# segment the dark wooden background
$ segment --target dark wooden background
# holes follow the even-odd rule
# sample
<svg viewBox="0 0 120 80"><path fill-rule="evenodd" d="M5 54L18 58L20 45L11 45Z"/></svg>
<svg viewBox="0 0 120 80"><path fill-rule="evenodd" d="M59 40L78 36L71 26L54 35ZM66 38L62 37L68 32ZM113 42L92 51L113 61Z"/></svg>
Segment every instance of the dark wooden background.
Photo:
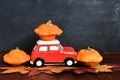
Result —
<svg viewBox="0 0 120 80"><path fill-rule="evenodd" d="M28 51L31 51L36 42L39 38L34 34L33 29L34 29L41 24L46 22L50 19L52 20L54 24L58 25L65 32L59 37L57 37L61 42L62 45L68 45L74 47L77 52L80 48L85 48L89 46L94 48L102 52L105 51L111 51L115 52L116 51L120 51L120 0L0 0L0 50L9 50L14 48L17 46L21 49Z"/></svg>

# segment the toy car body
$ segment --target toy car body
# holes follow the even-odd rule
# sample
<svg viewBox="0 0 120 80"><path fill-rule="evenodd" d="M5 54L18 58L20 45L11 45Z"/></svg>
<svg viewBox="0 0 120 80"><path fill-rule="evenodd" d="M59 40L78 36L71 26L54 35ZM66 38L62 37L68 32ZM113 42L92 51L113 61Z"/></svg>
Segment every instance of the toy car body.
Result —
<svg viewBox="0 0 120 80"><path fill-rule="evenodd" d="M55 39L54 40L48 41L38 40L37 43L34 48L31 54L31 58L30 62L32 65L39 66L43 66L44 64L48 65L47 64L57 63L56 65L60 63L63 63L68 66L71 66L77 62L76 59L77 54L73 48L71 47L62 47L62 45L61 45L59 40Z"/></svg>

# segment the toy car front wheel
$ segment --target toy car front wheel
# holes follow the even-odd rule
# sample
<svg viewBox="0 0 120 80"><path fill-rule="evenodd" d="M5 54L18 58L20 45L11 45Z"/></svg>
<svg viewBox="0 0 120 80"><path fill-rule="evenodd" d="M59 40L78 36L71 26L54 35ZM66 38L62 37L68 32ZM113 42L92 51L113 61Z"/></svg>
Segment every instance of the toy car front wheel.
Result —
<svg viewBox="0 0 120 80"><path fill-rule="evenodd" d="M74 60L70 58L67 58L65 61L65 65L70 66L72 66L74 64Z"/></svg>
<svg viewBox="0 0 120 80"><path fill-rule="evenodd" d="M40 67L44 65L44 60L42 59L37 59L34 64L36 65L34 66Z"/></svg>

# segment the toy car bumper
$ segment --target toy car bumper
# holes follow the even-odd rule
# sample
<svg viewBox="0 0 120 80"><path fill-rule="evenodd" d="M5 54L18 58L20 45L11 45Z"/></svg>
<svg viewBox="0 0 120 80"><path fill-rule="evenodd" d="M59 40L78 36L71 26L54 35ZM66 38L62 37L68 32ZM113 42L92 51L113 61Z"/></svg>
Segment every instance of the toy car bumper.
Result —
<svg viewBox="0 0 120 80"><path fill-rule="evenodd" d="M78 61L73 62L76 64L77 62Z"/></svg>
<svg viewBox="0 0 120 80"><path fill-rule="evenodd" d="M33 63L34 62L30 61L30 64L33 65Z"/></svg>

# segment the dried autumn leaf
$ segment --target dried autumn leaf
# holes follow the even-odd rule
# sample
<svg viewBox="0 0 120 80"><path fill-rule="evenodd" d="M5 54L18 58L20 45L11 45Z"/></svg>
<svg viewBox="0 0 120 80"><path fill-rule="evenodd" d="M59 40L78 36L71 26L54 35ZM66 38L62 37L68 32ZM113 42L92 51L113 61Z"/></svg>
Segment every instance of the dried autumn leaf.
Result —
<svg viewBox="0 0 120 80"><path fill-rule="evenodd" d="M36 69L32 68L30 68L29 71L29 76L40 74L40 71Z"/></svg>
<svg viewBox="0 0 120 80"><path fill-rule="evenodd" d="M5 71L1 72L1 74L10 73L14 73L18 72L22 74L25 74L29 72L30 71L26 69L28 68L24 66L19 66L17 67L0 67L0 69L7 69Z"/></svg>
<svg viewBox="0 0 120 80"><path fill-rule="evenodd" d="M98 65L90 68L94 68L96 73L101 72L112 72L112 70L110 68L114 67L110 65Z"/></svg>
<svg viewBox="0 0 120 80"><path fill-rule="evenodd" d="M73 69L73 67L59 66L45 66L47 67L34 68L29 68L30 72L29 71L29 76L38 75L36 74L44 73L48 74L59 73L63 72L64 70Z"/></svg>
<svg viewBox="0 0 120 80"><path fill-rule="evenodd" d="M64 71L65 70L74 69L76 67L72 67L60 66L47 66L47 67L51 72L56 73L60 73Z"/></svg>
<svg viewBox="0 0 120 80"><path fill-rule="evenodd" d="M114 67L110 68L112 71L119 71L120 69L120 65L118 64L109 64L107 65L112 66Z"/></svg>
<svg viewBox="0 0 120 80"><path fill-rule="evenodd" d="M47 70L31 70L28 75L31 76L32 76L43 73L49 74L53 74L51 71Z"/></svg>
<svg viewBox="0 0 120 80"><path fill-rule="evenodd" d="M56 73L60 73L66 70L74 69L76 67L72 67L60 66L46 66L46 67L32 68L30 68L29 76L37 75L38 74L42 73L51 74Z"/></svg>
<svg viewBox="0 0 120 80"><path fill-rule="evenodd" d="M78 74L85 73L86 72L90 72L95 73L95 69L87 67L76 67L76 69L72 70L74 72Z"/></svg>
<svg viewBox="0 0 120 80"><path fill-rule="evenodd" d="M28 73L29 77L30 76L36 75L42 73L51 74L56 73L60 73L64 71L71 71L77 73L75 74L79 74L87 72L95 73L102 72L110 72L120 70L120 65L114 64L115 65L110 65L104 64L106 65L98 65L94 67L74 67L60 66L52 66L38 67L27 67L23 66L13 67L0 67L0 69L5 69L5 71L1 72L1 74L10 73L14 73L18 72L22 74L24 74Z"/></svg>

